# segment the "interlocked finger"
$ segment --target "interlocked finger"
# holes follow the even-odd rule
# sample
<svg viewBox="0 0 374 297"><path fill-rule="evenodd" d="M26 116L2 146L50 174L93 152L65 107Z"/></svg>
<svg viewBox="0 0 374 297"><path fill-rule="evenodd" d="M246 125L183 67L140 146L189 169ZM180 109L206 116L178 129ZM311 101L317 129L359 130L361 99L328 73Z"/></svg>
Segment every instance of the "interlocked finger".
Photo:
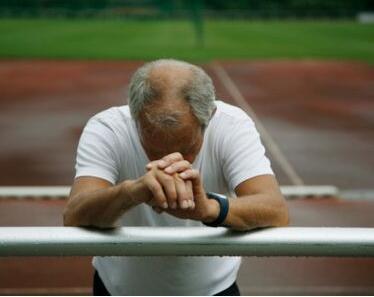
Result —
<svg viewBox="0 0 374 297"><path fill-rule="evenodd" d="M200 174L198 170L194 169L188 169L184 171L178 175L183 179L185 180L190 179L195 179L199 178Z"/></svg>
<svg viewBox="0 0 374 297"><path fill-rule="evenodd" d="M181 160L183 161L178 161L173 163L164 169L165 172L169 174L172 174L182 172L188 169L191 169L192 166L191 163L186 160Z"/></svg>
<svg viewBox="0 0 374 297"><path fill-rule="evenodd" d="M194 195L199 195L203 190L203 186L199 171L195 169L189 169L185 171L184 171L178 175L183 179L186 180L190 180L192 183L192 189L194 193Z"/></svg>
<svg viewBox="0 0 374 297"><path fill-rule="evenodd" d="M152 176L153 177L149 177L146 182L148 187L148 188L152 193L153 198L150 203L155 206L157 206L166 209L168 206L167 200L165 195L163 189L156 179Z"/></svg>
<svg viewBox="0 0 374 297"><path fill-rule="evenodd" d="M174 177L167 174L162 171L158 171L157 174L157 179L161 185L166 196L168 206L174 210L177 206L177 198L178 194L177 192L176 185ZM182 182L184 183L183 179Z"/></svg>
<svg viewBox="0 0 374 297"><path fill-rule="evenodd" d="M177 152L164 156L161 160L152 161L146 165L146 169L150 170L153 167L151 166L156 166L158 167L156 168L163 169L175 162L177 162L183 160L183 157L181 153Z"/></svg>
<svg viewBox="0 0 374 297"><path fill-rule="evenodd" d="M187 194L191 202L190 203L190 208L193 209L195 208L195 204L193 190L193 186L191 181L189 180L187 180L185 181Z"/></svg>
<svg viewBox="0 0 374 297"><path fill-rule="evenodd" d="M174 178L177 192L178 200L178 204L181 209L187 209L192 207L193 200L193 196L191 195L191 191L188 190L186 182L179 177L178 174L174 174Z"/></svg>

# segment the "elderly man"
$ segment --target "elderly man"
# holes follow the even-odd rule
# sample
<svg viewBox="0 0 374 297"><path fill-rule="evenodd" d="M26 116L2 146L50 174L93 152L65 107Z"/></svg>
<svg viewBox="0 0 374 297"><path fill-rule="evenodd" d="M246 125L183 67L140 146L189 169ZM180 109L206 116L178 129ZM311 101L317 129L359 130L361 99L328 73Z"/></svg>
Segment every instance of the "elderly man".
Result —
<svg viewBox="0 0 374 297"><path fill-rule="evenodd" d="M96 115L87 123L80 140L77 155L76 176L64 215L64 225L69 226L92 226L100 228L108 228L119 225L128 226L223 226L237 230L249 230L254 228L270 226L285 226L288 222L287 208L253 122L241 109L216 100L213 84L208 75L200 68L185 62L173 60L158 60L147 64L137 70L133 76L129 88L129 105L111 108ZM94 294L101 295L240 295L235 282L240 263L240 257L94 257L93 264L96 270L94 281Z"/></svg>

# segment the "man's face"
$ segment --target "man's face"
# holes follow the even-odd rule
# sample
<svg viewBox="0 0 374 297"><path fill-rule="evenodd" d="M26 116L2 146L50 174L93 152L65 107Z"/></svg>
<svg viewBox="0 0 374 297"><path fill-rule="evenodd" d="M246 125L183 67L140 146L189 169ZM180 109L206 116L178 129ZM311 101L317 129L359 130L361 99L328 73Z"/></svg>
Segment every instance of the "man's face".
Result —
<svg viewBox="0 0 374 297"><path fill-rule="evenodd" d="M142 144L145 151L150 160L157 160L171 153L180 152L186 160L192 163L195 159L201 148L203 140L203 133L202 128L198 120L192 113L188 104L183 100L173 101L169 103L163 102L162 106L157 104L146 107L141 113L139 119L139 132ZM165 114L175 115L177 124L168 125L167 121L154 120L162 116L165 120ZM159 122L163 122L163 125L159 125Z"/></svg>
<svg viewBox="0 0 374 297"><path fill-rule="evenodd" d="M203 140L203 134L201 126L197 118L193 113L189 104L185 99L182 91L184 86L189 82L192 70L179 67L160 67L152 70L150 77L154 89L157 90L157 97L146 105L140 113L138 118L139 130L143 147L150 160L157 160L171 153L180 152L186 160L192 163L195 159L200 150Z"/></svg>
<svg viewBox="0 0 374 297"><path fill-rule="evenodd" d="M192 126L176 129L172 131L163 131L158 129L154 129L142 127L140 129L142 145L150 160L157 160L171 153L180 152L186 160L192 163L195 159L199 152L203 142L203 132L200 125Z"/></svg>

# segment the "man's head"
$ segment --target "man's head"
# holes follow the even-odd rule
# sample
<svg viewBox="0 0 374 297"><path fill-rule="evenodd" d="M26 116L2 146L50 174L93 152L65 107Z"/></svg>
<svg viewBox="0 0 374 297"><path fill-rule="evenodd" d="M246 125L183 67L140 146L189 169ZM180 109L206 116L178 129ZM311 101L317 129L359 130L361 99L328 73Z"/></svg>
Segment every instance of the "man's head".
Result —
<svg viewBox="0 0 374 297"><path fill-rule="evenodd" d="M193 161L202 145L203 131L209 121L215 108L215 92L211 79L201 68L185 62L173 60L158 60L146 64L137 70L131 80L129 88L129 105L132 116L138 125L144 147L150 159L158 159L172 152L180 151L188 161Z"/></svg>

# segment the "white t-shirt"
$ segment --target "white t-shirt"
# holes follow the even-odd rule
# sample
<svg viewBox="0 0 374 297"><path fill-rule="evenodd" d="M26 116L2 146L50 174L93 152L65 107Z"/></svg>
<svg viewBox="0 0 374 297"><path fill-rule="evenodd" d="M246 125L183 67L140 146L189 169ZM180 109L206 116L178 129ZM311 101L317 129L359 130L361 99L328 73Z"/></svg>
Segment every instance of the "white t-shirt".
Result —
<svg viewBox="0 0 374 297"><path fill-rule="evenodd" d="M94 257L93 264L111 295L213 295L229 287L236 279L241 257L178 257ZM219 193L235 197L234 190L240 183L255 176L273 173L258 133L253 122L243 110L221 101L216 101L217 109L205 132L202 147L192 166L200 171L205 191ZM145 174L145 167L149 160L141 144L135 123L130 114L128 105L108 109L91 118L83 131L78 147L76 169L76 176L93 176L107 180L113 184L129 179L136 179ZM165 213L159 214L153 211L148 205L142 204L126 212L121 219L122 226L204 226L201 222L179 219Z"/></svg>

